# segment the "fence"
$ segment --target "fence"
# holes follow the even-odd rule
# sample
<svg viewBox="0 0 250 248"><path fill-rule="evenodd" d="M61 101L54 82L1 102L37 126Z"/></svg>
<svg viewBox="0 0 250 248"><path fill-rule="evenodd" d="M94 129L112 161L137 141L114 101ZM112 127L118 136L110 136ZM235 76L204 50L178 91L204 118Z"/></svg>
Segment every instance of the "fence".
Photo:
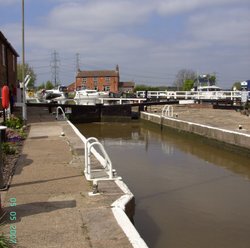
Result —
<svg viewBox="0 0 250 248"><path fill-rule="evenodd" d="M241 101L242 95L242 91L146 91L137 91L136 94L137 97L143 97L161 99L172 99L177 100L182 99L189 100L187 99L194 100L237 100ZM247 93L250 94L250 92Z"/></svg>

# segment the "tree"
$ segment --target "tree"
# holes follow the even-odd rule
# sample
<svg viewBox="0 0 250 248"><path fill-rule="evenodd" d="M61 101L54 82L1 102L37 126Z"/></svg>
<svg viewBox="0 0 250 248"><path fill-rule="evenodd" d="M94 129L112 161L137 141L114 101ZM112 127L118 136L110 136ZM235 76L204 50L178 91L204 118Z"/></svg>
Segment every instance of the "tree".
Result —
<svg viewBox="0 0 250 248"><path fill-rule="evenodd" d="M186 79L184 83L182 88L183 88L184 91L190 91L194 86L194 80L190 79Z"/></svg>
<svg viewBox="0 0 250 248"><path fill-rule="evenodd" d="M37 89L40 90L45 89L45 83L41 83L43 84L39 85Z"/></svg>
<svg viewBox="0 0 250 248"><path fill-rule="evenodd" d="M50 81L45 82L47 83L43 83L36 88L39 90L45 89L48 90L55 88L54 87L53 83Z"/></svg>
<svg viewBox="0 0 250 248"><path fill-rule="evenodd" d="M215 85L216 83L216 76L214 75L209 75L209 79L210 85Z"/></svg>
<svg viewBox="0 0 250 248"><path fill-rule="evenodd" d="M174 84L177 88L177 90L179 90L183 89L184 83L187 80L193 80L193 82L196 78L196 73L192 70L184 69L180 69L182 70L179 70L176 76L176 80L175 80Z"/></svg>
<svg viewBox="0 0 250 248"><path fill-rule="evenodd" d="M236 90L241 90L241 82L235 82L232 87L232 89L233 91L236 87Z"/></svg>
<svg viewBox="0 0 250 248"><path fill-rule="evenodd" d="M142 84L143 85L138 85L134 88L134 92L139 91L158 91L161 89L158 87L156 87L144 85Z"/></svg>
<svg viewBox="0 0 250 248"><path fill-rule="evenodd" d="M52 82L51 81L47 81L45 86L46 90L49 90L54 88L54 86Z"/></svg>
<svg viewBox="0 0 250 248"><path fill-rule="evenodd" d="M26 63L24 66L24 72L25 76L29 74L31 77L30 82L29 80L28 88L34 88L35 83L36 79L36 75L32 67L28 66L30 65ZM17 64L17 78L21 83L23 79L21 78L23 77L22 74L23 65L21 64Z"/></svg>

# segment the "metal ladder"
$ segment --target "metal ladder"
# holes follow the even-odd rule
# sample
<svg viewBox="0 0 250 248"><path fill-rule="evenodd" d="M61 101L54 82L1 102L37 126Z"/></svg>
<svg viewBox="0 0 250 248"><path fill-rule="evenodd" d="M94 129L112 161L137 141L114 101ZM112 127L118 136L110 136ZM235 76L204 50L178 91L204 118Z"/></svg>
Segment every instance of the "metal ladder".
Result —
<svg viewBox="0 0 250 248"><path fill-rule="evenodd" d="M61 106L58 106L56 110L56 120L60 119L59 118L59 109L61 111L63 118L63 120L66 120L67 118L64 111Z"/></svg>
<svg viewBox="0 0 250 248"><path fill-rule="evenodd" d="M162 110L162 116L165 117L173 117L174 115L173 110L173 106L171 105L165 105Z"/></svg>
<svg viewBox="0 0 250 248"><path fill-rule="evenodd" d="M115 171L112 166L112 163L106 151L105 150L103 145L99 142L97 138L93 137L91 137L86 140L85 145L85 164L84 173L88 181L89 180L96 180L94 179L103 180L111 180L115 178ZM91 153L93 154L100 163L102 165L103 169L99 169L95 170L90 167L92 167L91 160ZM101 177L93 178L94 176L94 172L104 171L106 175ZM99 153L94 149L95 147L99 148L99 149L102 153L102 155Z"/></svg>

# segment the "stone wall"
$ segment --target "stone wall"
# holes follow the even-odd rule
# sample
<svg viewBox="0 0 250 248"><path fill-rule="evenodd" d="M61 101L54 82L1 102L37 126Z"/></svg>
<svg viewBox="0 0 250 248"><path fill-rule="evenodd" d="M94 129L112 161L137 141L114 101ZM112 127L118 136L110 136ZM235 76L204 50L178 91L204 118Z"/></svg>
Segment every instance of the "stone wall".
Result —
<svg viewBox="0 0 250 248"><path fill-rule="evenodd" d="M160 115L147 113L145 112L141 112L141 119L145 120L161 125L161 127L164 126L170 127L179 130L191 133L198 135L218 141L226 143L231 145L240 147L244 149L249 149L250 151L250 135L237 132L209 126L204 125L181 120L172 118L162 117Z"/></svg>

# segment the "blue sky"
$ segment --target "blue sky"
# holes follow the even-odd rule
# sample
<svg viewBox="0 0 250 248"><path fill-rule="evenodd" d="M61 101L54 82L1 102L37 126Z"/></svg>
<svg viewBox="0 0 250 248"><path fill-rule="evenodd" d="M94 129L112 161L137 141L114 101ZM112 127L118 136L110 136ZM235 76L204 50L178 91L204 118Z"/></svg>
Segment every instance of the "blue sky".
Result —
<svg viewBox="0 0 250 248"><path fill-rule="evenodd" d="M59 78L62 84L67 85L75 80L76 66L76 53L80 53L80 70L108 69L115 69L116 64L119 64L121 81L134 80L137 84L166 85L172 85L179 69L190 69L200 74L210 73L216 73L218 80L218 85L224 88L230 88L235 81L242 81L250 78L250 0L244 0L92 0L25 0L25 36L26 60L33 68L37 75L37 84L48 81L52 79L51 68L52 53L56 49L60 58ZM21 56L21 0L0 0L0 29Z"/></svg>

